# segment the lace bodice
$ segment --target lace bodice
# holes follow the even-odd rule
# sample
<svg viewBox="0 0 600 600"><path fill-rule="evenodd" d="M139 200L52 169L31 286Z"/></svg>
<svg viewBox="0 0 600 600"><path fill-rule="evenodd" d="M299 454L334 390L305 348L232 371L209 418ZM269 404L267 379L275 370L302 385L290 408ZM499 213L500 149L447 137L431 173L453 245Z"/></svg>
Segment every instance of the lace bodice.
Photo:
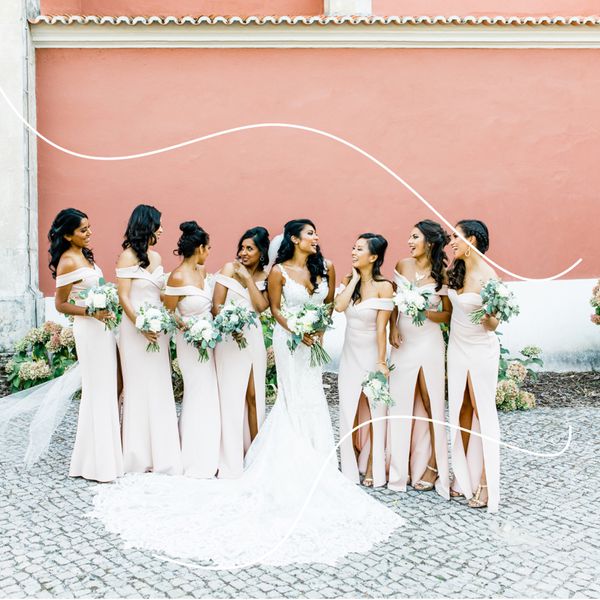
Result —
<svg viewBox="0 0 600 600"><path fill-rule="evenodd" d="M310 294L305 286L299 283L289 276L282 264L278 264L285 281L282 290L282 304L289 308L298 307L309 301L315 304L322 304L329 293L329 287L327 278L323 277L316 290L313 294Z"/></svg>

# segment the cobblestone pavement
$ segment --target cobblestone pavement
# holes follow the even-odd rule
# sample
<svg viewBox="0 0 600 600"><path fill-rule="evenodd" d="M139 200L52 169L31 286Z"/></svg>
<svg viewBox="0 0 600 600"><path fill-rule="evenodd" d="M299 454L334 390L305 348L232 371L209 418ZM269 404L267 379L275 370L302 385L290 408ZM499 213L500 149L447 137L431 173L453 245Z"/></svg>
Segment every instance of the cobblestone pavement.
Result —
<svg viewBox="0 0 600 600"><path fill-rule="evenodd" d="M554 459L541 459L502 449L502 506L498 516L467 508L464 501L445 501L433 493L396 493L383 489L368 492L405 517L406 525L366 555L352 554L335 568L318 564L284 567L255 567L233 572L206 572L164 562L147 552L123 548L117 536L106 533L100 522L87 517L96 484L65 476L74 435L76 408L72 408L55 437L49 457L26 474L7 464L0 464L0 597L7 597L204 597L304 597L313 598L351 596L376 597L546 597L569 598L600 597L600 521L597 510L600 503L600 409L541 408L533 411L500 415L504 440L541 451L555 451L565 443L567 422L573 424L573 442L566 454Z"/></svg>

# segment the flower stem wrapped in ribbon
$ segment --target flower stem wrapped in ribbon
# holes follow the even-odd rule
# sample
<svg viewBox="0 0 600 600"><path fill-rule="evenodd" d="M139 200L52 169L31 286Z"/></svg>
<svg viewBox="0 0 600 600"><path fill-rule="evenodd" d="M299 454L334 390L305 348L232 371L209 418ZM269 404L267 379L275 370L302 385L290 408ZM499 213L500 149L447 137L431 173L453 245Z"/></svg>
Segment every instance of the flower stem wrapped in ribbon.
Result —
<svg viewBox="0 0 600 600"><path fill-rule="evenodd" d="M248 343L243 333L244 329L252 326L256 327L258 323L257 313L241 305L230 303L232 304L222 305L219 313L214 320L214 326L223 337L230 336L237 342L239 349L243 349L247 347Z"/></svg>
<svg viewBox="0 0 600 600"><path fill-rule="evenodd" d="M205 317L200 316L196 317L187 317L183 319L186 327L183 332L184 340L193 346L198 350L200 362L206 362L209 358L208 350L215 348L216 344L222 340L221 334L214 325L212 319Z"/></svg>
<svg viewBox="0 0 600 600"><path fill-rule="evenodd" d="M482 307L470 313L470 318L473 323L479 324L484 316L488 315L493 316L500 321L504 322L508 321L511 317L519 314L520 310L514 295L503 282L497 279L490 279L484 285L481 290L480 294L482 301Z"/></svg>
<svg viewBox="0 0 600 600"><path fill-rule="evenodd" d="M102 277L99 285L79 292L79 297L84 300L87 314L92 316L98 311L107 310L113 315L104 321L105 327L108 330L114 329L120 323L122 315L122 308L120 304L116 285L112 283L106 283Z"/></svg>
<svg viewBox="0 0 600 600"><path fill-rule="evenodd" d="M413 283L403 283L398 286L397 291L393 299L394 303L400 312L412 318L412 323L416 326L422 326L426 320L426 312L430 307L430 303L431 291L420 288Z"/></svg>
<svg viewBox="0 0 600 600"><path fill-rule="evenodd" d="M380 403L382 403L389 407L395 404L390 392L388 378L380 371L372 371L367 374L361 385L364 393L368 400L371 407L374 408ZM388 363L388 368L390 372L395 369L395 365Z"/></svg>
<svg viewBox="0 0 600 600"><path fill-rule="evenodd" d="M287 321L288 328L292 334L287 343L288 347L293 354L302 341L305 334L312 335L325 331L332 326L333 322L331 315L331 304L314 304L311 302L307 302L294 310L283 309L282 312ZM327 353L319 341L314 340L310 348L310 367L320 366L331 361L331 357Z"/></svg>
<svg viewBox="0 0 600 600"><path fill-rule="evenodd" d="M142 332L149 332L158 334L163 333L167 334L172 332L175 328L175 323L170 313L163 307L158 307L149 303L145 303L139 308L135 324L136 328ZM154 352L160 352L160 345L156 342L149 342L145 351Z"/></svg>

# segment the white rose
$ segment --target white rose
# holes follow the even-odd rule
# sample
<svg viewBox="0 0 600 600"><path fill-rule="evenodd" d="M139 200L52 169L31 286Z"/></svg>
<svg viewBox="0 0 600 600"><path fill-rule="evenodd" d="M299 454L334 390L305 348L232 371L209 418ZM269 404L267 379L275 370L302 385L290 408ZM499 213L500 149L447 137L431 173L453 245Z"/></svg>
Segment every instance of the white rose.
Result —
<svg viewBox="0 0 600 600"><path fill-rule="evenodd" d="M382 383L377 379L373 379L375 380L372 380L370 385L375 392L380 391L382 388Z"/></svg>
<svg viewBox="0 0 600 600"><path fill-rule="evenodd" d="M235 324L237 324L240 320L239 316L237 314L233 313L234 314L230 314L229 319L230 323Z"/></svg>
<svg viewBox="0 0 600 600"><path fill-rule="evenodd" d="M142 315L138 315L136 318L135 325L136 328L141 329L143 328L145 321L143 316Z"/></svg>
<svg viewBox="0 0 600 600"><path fill-rule="evenodd" d="M105 294L101 293L96 293L95 295L94 293L93 303L94 307L98 309L102 309L106 308L107 304L107 298Z"/></svg>
<svg viewBox="0 0 600 600"><path fill-rule="evenodd" d="M509 291L507 287L505 285L501 284L499 286L498 284L497 291L498 295L502 297L506 297L509 295Z"/></svg>
<svg viewBox="0 0 600 600"><path fill-rule="evenodd" d="M422 310L425 306L425 300L423 296L420 296L419 298L415 300L415 306L420 310Z"/></svg>
<svg viewBox="0 0 600 600"><path fill-rule="evenodd" d="M86 307L93 307L94 295L92 294L88 294L84 301Z"/></svg>
<svg viewBox="0 0 600 600"><path fill-rule="evenodd" d="M316 321L315 315L309 313L300 318L300 324L305 328L309 330L312 326Z"/></svg>
<svg viewBox="0 0 600 600"><path fill-rule="evenodd" d="M160 319L151 319L149 322L149 327L150 331L155 332L160 332L162 329L162 323Z"/></svg>
<svg viewBox="0 0 600 600"><path fill-rule="evenodd" d="M206 327L202 333L202 338L207 342L211 340L213 336L213 333L211 329Z"/></svg>
<svg viewBox="0 0 600 600"><path fill-rule="evenodd" d="M149 320L153 320L160 319L161 317L161 312L159 309L152 307L154 308L151 308L146 311L146 315Z"/></svg>

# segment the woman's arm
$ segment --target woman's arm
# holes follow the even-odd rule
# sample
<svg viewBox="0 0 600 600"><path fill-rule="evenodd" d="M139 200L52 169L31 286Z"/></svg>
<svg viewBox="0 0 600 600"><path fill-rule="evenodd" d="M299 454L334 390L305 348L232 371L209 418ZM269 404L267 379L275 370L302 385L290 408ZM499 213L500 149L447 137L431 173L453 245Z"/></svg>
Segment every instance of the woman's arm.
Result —
<svg viewBox="0 0 600 600"><path fill-rule="evenodd" d="M334 299L336 279L335 268L331 261L327 260L326 262L328 277L328 293L324 301L327 304L332 303Z"/></svg>
<svg viewBox="0 0 600 600"><path fill-rule="evenodd" d="M378 355L377 370L381 372L387 377L389 374L389 370L387 366L387 325L391 317L392 311L382 310L377 310L376 327L377 343ZM383 282L377 286L380 287L378 297L391 299L393 296L393 287L391 283L387 282Z"/></svg>
<svg viewBox="0 0 600 600"><path fill-rule="evenodd" d="M334 308L337 312L344 312L351 302L353 294L357 284L360 282L360 275L356 268L352 268L352 275L346 277L342 280L342 284L346 287L335 297Z"/></svg>
<svg viewBox="0 0 600 600"><path fill-rule="evenodd" d="M165 307L171 314L180 329L185 329L185 324L178 313L176 311L178 304L184 296L165 294L163 297L163 302ZM171 273L166 286L174 288L181 287L185 285L182 275L176 270Z"/></svg>
<svg viewBox="0 0 600 600"><path fill-rule="evenodd" d="M281 311L281 303L282 289L284 282L284 278L280 270L276 266L271 269L268 278L269 297L271 312L277 323L285 329L289 331L286 320Z"/></svg>
<svg viewBox="0 0 600 600"><path fill-rule="evenodd" d="M446 295L441 296L442 306L442 311L434 310L427 310L425 313L427 318L433 322L438 323L449 323L452 311L452 306L450 300Z"/></svg>
<svg viewBox="0 0 600 600"><path fill-rule="evenodd" d="M259 313L259 314L269 307L269 301L266 293L259 290L250 272L238 261L234 261L232 264L233 271L245 284L249 294L252 305L255 311Z"/></svg>

